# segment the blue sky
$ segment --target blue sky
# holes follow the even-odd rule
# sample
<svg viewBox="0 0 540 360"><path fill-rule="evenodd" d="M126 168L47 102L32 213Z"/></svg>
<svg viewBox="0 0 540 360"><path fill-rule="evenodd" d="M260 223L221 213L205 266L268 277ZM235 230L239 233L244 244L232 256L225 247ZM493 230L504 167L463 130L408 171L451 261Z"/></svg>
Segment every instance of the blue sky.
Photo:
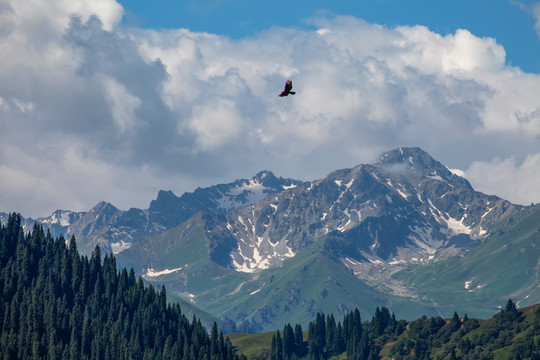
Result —
<svg viewBox="0 0 540 360"><path fill-rule="evenodd" d="M155 28L182 28L239 38L247 37L275 26L303 28L307 29L311 28L310 19L323 16L350 15L363 19L368 22L387 26L406 25L423 25L442 35L454 32L458 29L466 29L475 35L481 37L492 37L507 50L507 62L529 72L540 73L540 39L534 27L535 19L533 9L536 2L528 0L515 1L509 0L457 0L453 1L423 0L395 0L349 1L337 0L259 1L237 0L228 1L212 0L187 1L167 0L150 1L146 0L120 0L126 12L124 22L131 26Z"/></svg>
<svg viewBox="0 0 540 360"><path fill-rule="evenodd" d="M179 196L194 189L254 176L260 170L271 170L278 176L307 180L318 180L334 170L375 162L381 153L403 146L418 146L471 182L474 189L521 204L540 203L540 0L456 0L286 1L60 0L2 0L0 7L0 190L0 211L17 211L32 217L47 216L57 209L88 210L101 201L107 201L121 209L147 208L160 190L171 190ZM286 79L292 79L296 96L278 97Z"/></svg>

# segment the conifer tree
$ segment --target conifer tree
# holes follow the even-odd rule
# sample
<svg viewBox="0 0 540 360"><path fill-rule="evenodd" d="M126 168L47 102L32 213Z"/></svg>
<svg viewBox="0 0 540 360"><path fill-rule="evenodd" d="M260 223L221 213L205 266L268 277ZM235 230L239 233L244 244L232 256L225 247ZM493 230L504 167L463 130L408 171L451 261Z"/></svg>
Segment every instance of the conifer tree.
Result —
<svg viewBox="0 0 540 360"><path fill-rule="evenodd" d="M296 352L295 352L298 357L300 357L304 356L305 352L304 348L303 333L302 327L300 324L296 324L295 327L294 331L295 339L295 346Z"/></svg>
<svg viewBox="0 0 540 360"><path fill-rule="evenodd" d="M282 341L283 345L283 351L282 351L284 360L285 359L290 359L292 355L296 353L295 338L294 330L290 324L286 324L284 327L283 332L283 337Z"/></svg>

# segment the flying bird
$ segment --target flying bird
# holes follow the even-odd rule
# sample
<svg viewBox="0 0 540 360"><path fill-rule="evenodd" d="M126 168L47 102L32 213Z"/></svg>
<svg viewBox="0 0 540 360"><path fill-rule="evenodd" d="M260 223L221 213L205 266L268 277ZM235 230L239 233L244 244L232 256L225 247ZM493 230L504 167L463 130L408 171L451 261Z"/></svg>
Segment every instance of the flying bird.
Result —
<svg viewBox="0 0 540 360"><path fill-rule="evenodd" d="M288 94L295 95L296 93L295 91L291 91L292 89L292 82L291 80L287 80L285 84L285 86L284 90L277 96L282 97L290 95Z"/></svg>

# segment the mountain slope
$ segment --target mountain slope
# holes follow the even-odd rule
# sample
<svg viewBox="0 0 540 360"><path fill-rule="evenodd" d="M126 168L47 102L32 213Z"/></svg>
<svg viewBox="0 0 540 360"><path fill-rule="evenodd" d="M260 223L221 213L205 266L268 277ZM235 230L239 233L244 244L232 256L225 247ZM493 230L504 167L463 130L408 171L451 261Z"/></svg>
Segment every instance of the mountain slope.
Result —
<svg viewBox="0 0 540 360"><path fill-rule="evenodd" d="M369 315L380 305L392 306L414 316L419 313L435 315L436 311L431 303L398 296L389 296L358 279L334 253L334 249L329 237L323 237L301 251L293 258L286 260L281 267L267 269L258 273L239 272L219 265L211 259L208 252L210 241L207 234L215 219L207 214L200 213L178 227L147 239L116 255L118 263L122 266L135 266L136 271L147 281L158 286L165 284L169 294L186 299L198 308L220 318L232 320L241 329L248 331L272 330L289 321L307 324L317 312L344 314L357 307ZM160 264L159 268L149 265Z"/></svg>
<svg viewBox="0 0 540 360"><path fill-rule="evenodd" d="M234 300L235 306L224 312L225 316L239 322L253 322L261 325L263 329L279 328L287 322L306 324L319 312L344 315L356 308L364 314L372 314L379 306L390 306L405 313L412 314L423 313L435 315L436 311L430 304L401 297L389 295L374 288L358 278L344 266L340 258L333 253L327 238L323 237L301 251L293 258L285 260L281 267L269 269L260 272L257 281L257 287L253 288L253 283L248 287L249 291L239 292Z"/></svg>
<svg viewBox="0 0 540 360"><path fill-rule="evenodd" d="M210 227L215 232L215 221L220 215L201 212L177 227L160 234L151 236L135 244L128 249L116 255L119 266L131 267L147 281L156 284L166 284L169 293L187 300L196 306L215 315L221 315L217 308L201 306L210 303L215 304L216 299L225 304L226 295L235 293L240 284L254 280L254 275L236 272L232 269L222 266L212 259L212 249L218 252L221 246L228 246L226 237L218 244L216 238L209 239L207 235Z"/></svg>
<svg viewBox="0 0 540 360"><path fill-rule="evenodd" d="M540 303L540 205L524 209L500 224L485 242L473 250L461 257L454 258L424 266L401 271L393 275L416 292L432 299L437 303L440 311L446 313L458 307L465 308L471 316L485 317L494 312L508 298L514 299L518 305L525 306Z"/></svg>

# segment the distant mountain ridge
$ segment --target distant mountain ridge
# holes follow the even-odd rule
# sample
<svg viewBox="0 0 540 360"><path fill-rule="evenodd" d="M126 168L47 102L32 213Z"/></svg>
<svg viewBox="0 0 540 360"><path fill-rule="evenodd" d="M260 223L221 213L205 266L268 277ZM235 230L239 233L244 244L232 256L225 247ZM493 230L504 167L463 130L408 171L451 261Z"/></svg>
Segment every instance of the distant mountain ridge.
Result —
<svg viewBox="0 0 540 360"><path fill-rule="evenodd" d="M227 184L221 184L205 188L198 188L179 197L171 191L159 191L156 199L151 202L148 209L142 209L132 208L126 211L117 208L108 202L102 201L87 212L75 212L63 210L57 210L51 216L34 219L22 217L25 229L30 230L35 222L40 223L55 236L63 235L67 238L75 235L81 252L89 255L97 244L103 251L117 253L128 248L145 236L157 234L177 226L196 214L200 211L225 212L240 206L258 201L265 196L298 185L301 181L277 177L270 171L261 171L250 179L240 179ZM6 222L8 213L0 213L0 221Z"/></svg>
<svg viewBox="0 0 540 360"><path fill-rule="evenodd" d="M115 252L119 265L133 268L148 282L166 285L170 297L184 300L213 315L236 324L242 329L270 330L281 327L284 322L307 322L317 311L344 314L357 306L363 313L372 313L377 306L386 306L406 318L416 318L422 314L450 316L458 299L467 299L471 316L491 316L494 307L517 293L523 303L540 302L540 292L536 292L534 273L521 269L510 272L515 276L527 271L527 280L523 285L514 279L506 282L501 252L505 241L518 242L511 236L523 236L518 241L525 249L528 243L540 245L539 208L516 205L498 197L477 192L466 179L455 174L420 148L403 147L382 154L378 161L332 172L326 177L313 181L301 181L276 177L269 171L260 172L252 178L198 189L178 197L169 191L161 191L147 209L119 210L109 203L101 202L88 212L76 213L61 211L39 221L48 227L76 235L79 251L90 253L97 243L105 251ZM534 246L526 252L513 251L514 260L534 268L533 261L518 257L537 253ZM500 261L498 269L482 259L484 251ZM498 273L498 278L489 278L488 273ZM530 229L524 236L518 229ZM443 286L437 278L446 279Z"/></svg>

